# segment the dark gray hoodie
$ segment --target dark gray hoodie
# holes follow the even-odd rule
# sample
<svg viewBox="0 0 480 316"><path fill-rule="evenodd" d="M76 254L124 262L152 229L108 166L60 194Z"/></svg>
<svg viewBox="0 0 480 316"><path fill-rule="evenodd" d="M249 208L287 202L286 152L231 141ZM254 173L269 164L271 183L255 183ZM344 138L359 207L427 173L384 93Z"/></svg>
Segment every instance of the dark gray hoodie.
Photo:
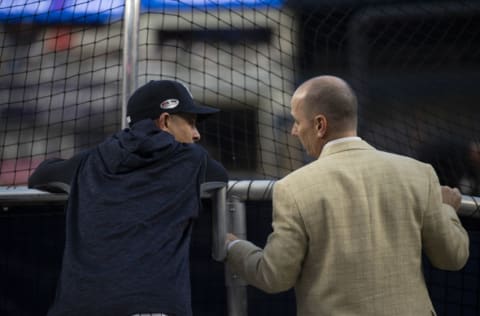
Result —
<svg viewBox="0 0 480 316"><path fill-rule="evenodd" d="M156 128L151 120L143 120L107 139L96 147L65 161L56 159L42 163L29 180L29 187L42 188L42 184L57 180L70 182L70 191L66 214L66 241L61 273L54 304L49 312L49 316L66 315L113 316L152 312L173 315L191 315L189 264L189 246L193 220L198 216L201 207L200 194L200 183L205 181L205 174L213 174L213 180L227 181L227 175L222 166L209 158L205 150L198 145L177 143L171 135ZM67 179L52 179L52 174L67 175Z"/></svg>

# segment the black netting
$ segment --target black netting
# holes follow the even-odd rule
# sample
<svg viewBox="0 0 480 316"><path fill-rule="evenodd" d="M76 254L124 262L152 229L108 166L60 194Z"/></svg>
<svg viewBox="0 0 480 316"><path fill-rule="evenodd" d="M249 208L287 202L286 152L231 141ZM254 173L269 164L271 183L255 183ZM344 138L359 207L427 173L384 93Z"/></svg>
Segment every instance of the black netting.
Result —
<svg viewBox="0 0 480 316"><path fill-rule="evenodd" d="M376 1L330 3L265 1L171 1L141 1L138 59L138 86L152 79L166 78L180 80L189 86L198 102L223 109L221 114L199 125L202 142L228 169L233 179L279 178L308 161L298 142L289 135L291 123L289 105L291 93L303 80L319 74L337 74L351 83L360 98L359 134L378 148L411 156L432 163L436 168L442 183L461 187L464 194L478 194L480 155L477 107L480 58L480 6L474 1L390 1L386 4ZM46 157L57 156L67 157L97 143L120 128L121 117L123 38L123 1L3 1L0 5L0 82L2 102L0 108L0 133L1 185L21 185L38 163Z"/></svg>
<svg viewBox="0 0 480 316"><path fill-rule="evenodd" d="M141 7L138 58L138 85L153 79L177 79L189 86L197 102L223 109L220 114L199 124L203 145L227 167L231 179L278 179L309 161L297 140L290 136L290 95L299 84L310 77L322 74L338 75L351 83L360 100L359 135L378 148L410 156L431 163L435 168L442 183L459 187L464 195L480 195L480 131L478 126L480 94L480 5L477 1L393 1L367 0L320 1L308 0L286 1L277 0L179 1L142 0ZM35 0L13 1L2 0L0 7L0 186L23 185L38 163L48 157L68 157L99 142L121 128L124 0ZM45 297L33 298L44 285L49 296L52 290L50 282L55 277L54 264L37 258L41 254L28 243L26 228L35 236L46 233L46 220L58 223L58 215L33 220L29 217L1 217L2 261L0 311L11 311L11 295L40 309L45 306ZM478 209L467 220L472 240L470 261L460 273L439 272L426 266L426 277L439 315L478 315L479 305ZM291 303L291 295L276 297L271 305L257 304L263 315L268 315L285 301ZM269 298L251 290L248 297L256 303ZM51 245L50 241L41 245L58 255L59 244ZM278 308L287 313L294 313L291 305ZM208 307L204 309L215 315L220 307Z"/></svg>

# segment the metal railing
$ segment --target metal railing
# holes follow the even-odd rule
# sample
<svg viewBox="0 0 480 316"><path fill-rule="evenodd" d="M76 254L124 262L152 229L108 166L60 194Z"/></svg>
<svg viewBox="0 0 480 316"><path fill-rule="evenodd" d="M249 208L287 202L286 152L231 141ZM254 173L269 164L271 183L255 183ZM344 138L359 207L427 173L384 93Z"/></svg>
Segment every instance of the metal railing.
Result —
<svg viewBox="0 0 480 316"><path fill-rule="evenodd" d="M224 262L226 255L225 241L227 232L231 232L241 238L247 239L246 214L245 201L268 201L272 199L272 193L275 182L274 180L241 180L243 181L215 182L208 182L201 185L201 198L212 200L212 258L217 261ZM49 193L20 186L18 187L0 187L0 209L4 212L9 212L9 206L23 204L21 205L48 203L65 203L68 197L67 193ZM225 284L227 295L227 307L229 316L246 316L248 307L247 296L247 283L234 274L225 265ZM458 215L480 219L480 197L463 195Z"/></svg>

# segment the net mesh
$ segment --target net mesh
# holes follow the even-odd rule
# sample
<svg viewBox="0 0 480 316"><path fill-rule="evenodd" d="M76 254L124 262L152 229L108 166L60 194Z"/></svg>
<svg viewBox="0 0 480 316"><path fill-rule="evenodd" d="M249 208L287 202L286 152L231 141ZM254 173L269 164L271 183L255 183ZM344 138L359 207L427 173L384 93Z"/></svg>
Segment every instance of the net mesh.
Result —
<svg viewBox="0 0 480 316"><path fill-rule="evenodd" d="M309 161L297 140L290 136L290 96L301 81L320 74L338 75L350 82L360 99L359 135L378 148L419 158L434 165L442 183L461 187L463 194L479 195L478 174L480 158L477 103L480 99L478 85L480 74L480 7L475 1L401 2L382 6L375 1L356 2L350 1L317 3L313 1L293 2L251 0L247 1L141 1L138 59L138 86L156 79L174 79L184 82L191 90L197 102L222 109L220 114L199 124L203 145L226 166L232 179L278 179ZM48 157L70 157L75 153L93 146L121 128L123 33L123 1L25 1L0 2L0 156L1 164L0 185L22 185L40 161Z"/></svg>
<svg viewBox="0 0 480 316"><path fill-rule="evenodd" d="M203 144L228 170L231 179L278 179L309 161L297 140L290 136L290 97L295 88L306 79L322 74L338 75L351 83L359 98L359 135L377 148L418 158L434 165L442 183L460 187L464 194L479 195L480 139L478 103L480 99L480 4L476 1L390 1L385 6L379 1L340 1L194 0L172 1L149 0L141 2L138 60L138 85L157 79L176 79L189 86L197 102L222 109L219 114L199 124ZM0 7L0 186L25 185L29 174L47 157L68 157L98 143L121 128L122 73L124 1L116 0L2 0ZM61 251L63 212L38 219L40 208L25 214L21 211L3 212L0 233L3 243L1 269L3 273L0 310L16 315L45 311L53 298ZM438 315L479 315L479 250L478 219L469 217L468 229L471 240L471 255L466 267L461 272L442 272L425 265L425 275ZM251 289L249 311L253 314L294 314L293 293L273 299ZM248 237L260 245L265 239L271 221L268 201L264 206L250 205ZM209 269L192 277L200 284L197 298L209 316L224 308L224 300L205 306L204 300L223 297L225 290L218 285L218 297L203 289L203 276L212 276Z"/></svg>

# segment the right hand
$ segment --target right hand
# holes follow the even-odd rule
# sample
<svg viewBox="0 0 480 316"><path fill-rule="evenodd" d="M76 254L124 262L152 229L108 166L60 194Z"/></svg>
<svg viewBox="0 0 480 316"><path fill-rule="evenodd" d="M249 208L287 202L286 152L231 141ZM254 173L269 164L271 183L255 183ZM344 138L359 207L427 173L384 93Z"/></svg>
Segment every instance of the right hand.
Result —
<svg viewBox="0 0 480 316"><path fill-rule="evenodd" d="M460 192L457 188L452 188L448 186L441 186L442 199L443 203L447 204L451 206L456 210L460 209L461 204L461 200L462 196Z"/></svg>

